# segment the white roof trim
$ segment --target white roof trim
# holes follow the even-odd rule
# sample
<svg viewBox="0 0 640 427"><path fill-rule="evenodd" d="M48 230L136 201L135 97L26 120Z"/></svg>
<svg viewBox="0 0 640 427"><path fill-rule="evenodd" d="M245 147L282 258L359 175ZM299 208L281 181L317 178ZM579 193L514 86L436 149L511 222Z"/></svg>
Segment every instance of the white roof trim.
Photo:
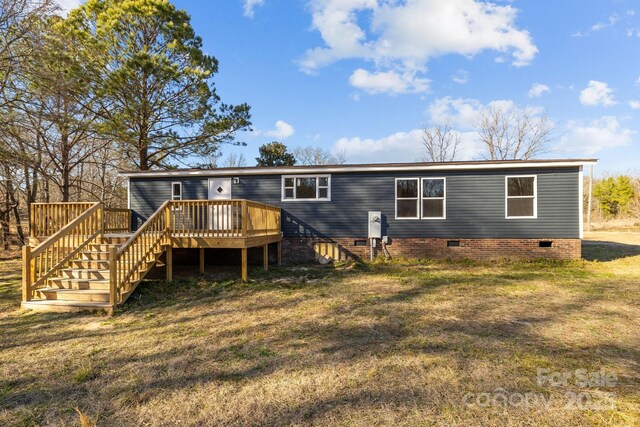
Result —
<svg viewBox="0 0 640 427"><path fill-rule="evenodd" d="M205 176L282 175L291 175L317 173L325 174L336 173L365 172L427 171L508 169L570 167L576 167L593 164L597 162L587 160L547 161L535 161L504 163L495 163L491 162L463 164L428 164L430 165L408 163L404 165L371 165L325 166L262 168L241 168L235 169L231 168L198 170L174 170L151 172L124 172L119 175L130 178L182 177Z"/></svg>

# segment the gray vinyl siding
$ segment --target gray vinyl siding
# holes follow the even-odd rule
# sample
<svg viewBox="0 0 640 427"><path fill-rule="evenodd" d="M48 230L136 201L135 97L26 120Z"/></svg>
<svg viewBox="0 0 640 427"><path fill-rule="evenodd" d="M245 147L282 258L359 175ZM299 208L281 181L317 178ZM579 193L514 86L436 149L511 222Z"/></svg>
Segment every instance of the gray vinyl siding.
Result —
<svg viewBox="0 0 640 427"><path fill-rule="evenodd" d="M579 168L572 168L477 171L425 172L343 173L331 175L331 201L281 201L281 175L240 176L240 183L232 186L232 197L248 199L283 207L282 229L286 237L367 237L367 211L383 211L383 233L391 238L429 237L450 238L579 238ZM404 177L446 177L446 219L395 219L395 179ZM171 196L171 182L179 181L183 183L183 199L207 199L207 177L191 178L130 178L130 199L136 224L140 224ZM537 175L537 218L525 219L505 219L505 179L506 175Z"/></svg>

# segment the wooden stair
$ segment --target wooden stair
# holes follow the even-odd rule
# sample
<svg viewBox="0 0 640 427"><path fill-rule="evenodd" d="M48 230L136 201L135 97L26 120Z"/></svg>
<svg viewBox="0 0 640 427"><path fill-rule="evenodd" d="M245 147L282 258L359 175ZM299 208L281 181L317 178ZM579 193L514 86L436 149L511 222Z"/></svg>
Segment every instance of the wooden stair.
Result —
<svg viewBox="0 0 640 427"><path fill-rule="evenodd" d="M36 299L22 302L22 308L39 311L67 312L84 311L111 310L109 290L110 284L110 273L109 249L114 246L120 248L132 234L118 234L116 235L105 235L100 243L88 245L88 250L81 252L69 262L69 266L59 271L58 275L47 279L47 286L36 290ZM144 271L140 276L139 281L151 266L145 265Z"/></svg>

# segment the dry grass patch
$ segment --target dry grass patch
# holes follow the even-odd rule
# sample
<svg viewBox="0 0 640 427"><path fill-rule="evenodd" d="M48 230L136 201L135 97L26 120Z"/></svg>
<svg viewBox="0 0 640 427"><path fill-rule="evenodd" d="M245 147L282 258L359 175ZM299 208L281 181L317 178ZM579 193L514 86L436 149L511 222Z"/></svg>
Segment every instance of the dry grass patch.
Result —
<svg viewBox="0 0 640 427"><path fill-rule="evenodd" d="M243 286L234 280L204 278L188 281L147 281L115 316L20 313L18 262L0 263L0 329L0 425L79 425L81 412L87 424L128 426L201 425L563 425L637 425L640 421L639 407L640 313L640 255L607 262L528 262L487 264L468 262L399 261L329 267L300 267L274 270ZM582 368L595 371L603 368L618 376L619 386L611 388L550 387L537 385L537 367L563 372ZM465 407L465 394L493 393L497 388L508 393L541 393L550 403L524 406ZM615 393L615 406L607 410L567 409L565 392Z"/></svg>

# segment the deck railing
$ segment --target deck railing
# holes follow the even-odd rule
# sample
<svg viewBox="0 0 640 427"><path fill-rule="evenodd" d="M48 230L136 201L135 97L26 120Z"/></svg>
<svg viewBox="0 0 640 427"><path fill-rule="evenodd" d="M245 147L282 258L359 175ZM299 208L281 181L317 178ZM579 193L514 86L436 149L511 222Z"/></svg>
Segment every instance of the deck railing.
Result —
<svg viewBox="0 0 640 427"><path fill-rule="evenodd" d="M246 218L246 231L245 235L248 237L254 237L275 234L279 233L281 229L281 208L252 201L243 201L246 205L246 215L243 216Z"/></svg>
<svg viewBox="0 0 640 427"><path fill-rule="evenodd" d="M30 209L30 236L35 238L42 237L47 237L54 234L95 204L92 202L64 202L60 203L32 203Z"/></svg>
<svg viewBox="0 0 640 427"><path fill-rule="evenodd" d="M23 300L28 301L32 299L36 289L46 284L46 279L62 268L77 254L90 243L100 236L103 231L103 208L102 203L95 203L70 222L62 227L33 249L28 245L23 246Z"/></svg>
<svg viewBox="0 0 640 427"><path fill-rule="evenodd" d="M131 229L131 209L115 208L104 208L104 229L105 233L118 233L129 232Z"/></svg>
<svg viewBox="0 0 640 427"><path fill-rule="evenodd" d="M281 208L253 201L238 199L229 200L196 200L172 201L169 210L169 222L171 233L178 236L201 237L234 237L247 238L280 233Z"/></svg>
<svg viewBox="0 0 640 427"><path fill-rule="evenodd" d="M61 229L94 205L96 202L62 202L58 203L31 203L29 223L30 237L41 240L55 234ZM129 232L131 229L131 210L120 208L103 208L104 233L114 233Z"/></svg>
<svg viewBox="0 0 640 427"><path fill-rule="evenodd" d="M181 236L202 237L242 237L242 222L245 200L185 200L183 201L172 201L168 212L169 218L169 226L172 233Z"/></svg>

